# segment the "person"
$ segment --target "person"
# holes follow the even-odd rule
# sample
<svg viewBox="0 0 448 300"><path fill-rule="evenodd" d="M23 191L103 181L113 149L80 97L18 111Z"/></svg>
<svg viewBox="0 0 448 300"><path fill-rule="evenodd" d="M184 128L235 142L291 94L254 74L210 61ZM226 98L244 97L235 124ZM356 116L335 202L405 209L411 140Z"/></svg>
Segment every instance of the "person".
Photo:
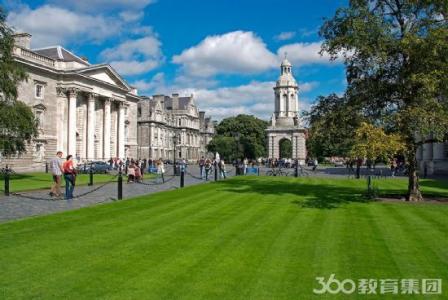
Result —
<svg viewBox="0 0 448 300"><path fill-rule="evenodd" d="M50 196L55 197L61 197L61 181L63 172L61 159L63 154L61 150L56 153L56 157L53 158L50 163L50 166L53 178L53 183L51 187Z"/></svg>
<svg viewBox="0 0 448 300"><path fill-rule="evenodd" d="M205 179L207 182L208 178L208 177L212 169L212 162L208 157L205 161Z"/></svg>
<svg viewBox="0 0 448 300"><path fill-rule="evenodd" d="M165 172L164 163L162 159L158 159L156 163L157 169L158 179L157 177L158 181L160 177L161 180L163 184L164 182L164 174Z"/></svg>
<svg viewBox="0 0 448 300"><path fill-rule="evenodd" d="M248 163L248 159L246 158L245 157L243 161L244 167L243 174L246 175L247 171Z"/></svg>
<svg viewBox="0 0 448 300"><path fill-rule="evenodd" d="M313 169L311 170L315 171L316 171L316 170L318 166L318 160L316 159L314 159L313 165Z"/></svg>
<svg viewBox="0 0 448 300"><path fill-rule="evenodd" d="M63 164L62 167L64 175L65 183L65 197L67 200L71 200L73 198L73 194L76 180L76 170L74 166L73 157L72 155L67 155L66 160Z"/></svg>
<svg viewBox="0 0 448 300"><path fill-rule="evenodd" d="M141 168L139 167L139 163L138 163L134 165L134 172L135 182L141 182L142 180Z"/></svg>
<svg viewBox="0 0 448 300"><path fill-rule="evenodd" d="M397 161L394 157L391 161L390 167L391 171L391 176L394 177L395 177L396 172L397 168Z"/></svg>
<svg viewBox="0 0 448 300"><path fill-rule="evenodd" d="M200 175L200 177L204 179L205 175L204 168L205 170L205 160L203 155L199 161Z"/></svg>
<svg viewBox="0 0 448 300"><path fill-rule="evenodd" d="M222 178L226 179L226 175L225 164L224 159L221 159L219 163L219 167L221 178Z"/></svg>
<svg viewBox="0 0 448 300"><path fill-rule="evenodd" d="M131 161L127 167L127 174L128 176L127 183L134 182L135 178L135 165L133 161L132 162Z"/></svg>

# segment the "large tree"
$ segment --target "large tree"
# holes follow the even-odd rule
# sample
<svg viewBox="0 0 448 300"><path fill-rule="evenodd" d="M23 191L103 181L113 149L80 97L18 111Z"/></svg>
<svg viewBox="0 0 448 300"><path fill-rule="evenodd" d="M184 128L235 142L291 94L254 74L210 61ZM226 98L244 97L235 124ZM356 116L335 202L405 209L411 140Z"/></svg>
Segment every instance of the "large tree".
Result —
<svg viewBox="0 0 448 300"><path fill-rule="evenodd" d="M361 123L363 117L355 107L349 105L345 96L340 97L335 94L332 94L326 97L320 96L310 110L304 116L309 125L309 136L307 140L307 146L310 156L318 158L336 156L347 157L352 147L356 130Z"/></svg>
<svg viewBox="0 0 448 300"><path fill-rule="evenodd" d="M430 133L435 140L442 140L448 129L448 25L447 21L448 11L448 2L444 0L351 0L348 7L339 9L333 18L325 21L319 34L325 38L322 51L330 53L334 59L342 54L346 63L348 87L346 94L350 103L356 107L362 107L362 113L389 131L399 133L404 140L406 145L405 154L408 166L409 180L407 199L413 201L422 201L418 180L416 150Z"/></svg>
<svg viewBox="0 0 448 300"><path fill-rule="evenodd" d="M10 155L18 152L20 153L26 151L26 142L30 142L38 133L37 128L37 123L31 109L22 102L17 101L18 92L17 87L20 82L27 79L27 74L20 64L14 60L13 55L14 42L13 31L6 23L6 14L3 8L0 7L0 152L4 155Z"/></svg>
<svg viewBox="0 0 448 300"><path fill-rule="evenodd" d="M245 158L255 159L266 155L266 133L265 131L269 123L250 115L241 115L224 119L219 123L215 129L216 135L208 145L208 150L212 152L219 152L222 156L228 160L240 159Z"/></svg>

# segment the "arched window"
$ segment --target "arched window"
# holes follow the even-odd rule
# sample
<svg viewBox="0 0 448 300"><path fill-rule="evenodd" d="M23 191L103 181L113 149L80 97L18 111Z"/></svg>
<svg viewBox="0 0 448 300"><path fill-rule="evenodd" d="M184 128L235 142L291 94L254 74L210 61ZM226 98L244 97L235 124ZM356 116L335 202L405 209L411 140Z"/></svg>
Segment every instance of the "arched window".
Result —
<svg viewBox="0 0 448 300"><path fill-rule="evenodd" d="M289 111L289 105L288 96L289 95L285 94L283 96L283 103L284 103L283 107L283 111Z"/></svg>

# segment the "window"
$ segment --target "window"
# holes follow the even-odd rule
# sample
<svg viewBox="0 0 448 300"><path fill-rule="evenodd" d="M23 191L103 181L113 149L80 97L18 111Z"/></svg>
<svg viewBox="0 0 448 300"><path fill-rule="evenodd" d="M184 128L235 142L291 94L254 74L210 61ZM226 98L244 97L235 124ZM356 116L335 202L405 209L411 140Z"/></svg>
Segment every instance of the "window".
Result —
<svg viewBox="0 0 448 300"><path fill-rule="evenodd" d="M44 98L44 86L41 84L36 84L35 87L35 98L42 99Z"/></svg>
<svg viewBox="0 0 448 300"><path fill-rule="evenodd" d="M34 111L36 122L37 120L38 129L42 129L43 127L43 122L44 116L43 118L44 112L42 109L35 109L35 113Z"/></svg>

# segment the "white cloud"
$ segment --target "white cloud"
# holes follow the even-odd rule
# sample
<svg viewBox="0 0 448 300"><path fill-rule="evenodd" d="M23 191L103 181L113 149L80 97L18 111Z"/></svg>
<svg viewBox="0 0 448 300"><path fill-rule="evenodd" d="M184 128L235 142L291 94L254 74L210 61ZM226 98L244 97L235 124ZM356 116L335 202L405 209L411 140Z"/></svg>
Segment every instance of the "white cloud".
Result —
<svg viewBox="0 0 448 300"><path fill-rule="evenodd" d="M20 10L10 12L7 19L7 23L14 27L18 32L27 32L33 34L32 43L33 48L59 44L65 44L70 42L77 43L85 43L88 41L99 42L115 35L120 31L121 24L115 20L101 15L92 16L49 5L44 5L33 10L26 6L21 6Z"/></svg>
<svg viewBox="0 0 448 300"><path fill-rule="evenodd" d="M320 55L321 46L321 42L315 42L311 43L297 43L286 45L278 49L277 53L279 57L283 57L286 52L289 61L290 60L292 64L296 65L317 64L330 64L338 62L339 60L335 62L330 60L330 56L327 54Z"/></svg>
<svg viewBox="0 0 448 300"><path fill-rule="evenodd" d="M114 67L121 75L135 75L145 73L159 66L164 59L161 50L161 43L154 35L133 40L128 40L115 47L106 49L101 52L100 56Z"/></svg>
<svg viewBox="0 0 448 300"><path fill-rule="evenodd" d="M165 86L165 77L164 73L160 72L156 74L148 81L142 80L138 80L132 83L131 85L139 90L139 95L144 95L145 93L143 92L163 87Z"/></svg>
<svg viewBox="0 0 448 300"><path fill-rule="evenodd" d="M213 89L200 89L194 88L177 90L182 94L187 95L194 94L198 107L202 110L204 110L215 119L220 119L239 114L253 114L264 119L268 120L274 111L274 94L272 89L276 82L262 82L254 81L248 84L232 87L221 87ZM301 92L308 92L319 84L316 82L307 82L302 84L301 83L299 88ZM302 107L302 100L299 96L299 107ZM306 102L305 107L309 106Z"/></svg>
<svg viewBox="0 0 448 300"><path fill-rule="evenodd" d="M134 10L138 10L142 9L148 5L157 2L154 0L88 0L64 0L63 2L65 6L78 10L91 12L100 10L104 11L105 10L121 9ZM50 0L49 2L56 4L60 4L62 2L59 0Z"/></svg>
<svg viewBox="0 0 448 300"><path fill-rule="evenodd" d="M282 32L276 36L274 38L279 41L282 41L289 40L295 37L296 33L297 32L291 31L289 32Z"/></svg>
<svg viewBox="0 0 448 300"><path fill-rule="evenodd" d="M180 64L185 72L191 75L199 77L206 77L221 73L232 74L236 73L243 74L259 73L271 68L277 66L278 62L276 56L268 50L265 43L252 32L236 31L220 35L208 36L201 42L195 46L185 50L179 55L174 56L172 61L177 64Z"/></svg>
<svg viewBox="0 0 448 300"><path fill-rule="evenodd" d="M123 21L128 22L133 22L141 20L144 16L144 12L142 11L123 11L119 13L119 15Z"/></svg>

